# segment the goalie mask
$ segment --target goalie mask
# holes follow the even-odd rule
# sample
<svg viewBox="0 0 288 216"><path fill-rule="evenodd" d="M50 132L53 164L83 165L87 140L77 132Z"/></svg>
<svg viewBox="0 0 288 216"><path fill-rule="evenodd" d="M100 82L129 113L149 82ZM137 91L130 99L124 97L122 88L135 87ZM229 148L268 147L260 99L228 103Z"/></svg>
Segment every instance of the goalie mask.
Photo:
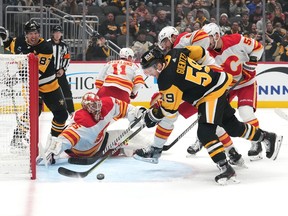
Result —
<svg viewBox="0 0 288 216"><path fill-rule="evenodd" d="M81 104L83 109L87 111L92 114L93 114L95 120L98 121L101 119L101 116L102 102L98 96L95 93L91 92L87 92L82 98Z"/></svg>

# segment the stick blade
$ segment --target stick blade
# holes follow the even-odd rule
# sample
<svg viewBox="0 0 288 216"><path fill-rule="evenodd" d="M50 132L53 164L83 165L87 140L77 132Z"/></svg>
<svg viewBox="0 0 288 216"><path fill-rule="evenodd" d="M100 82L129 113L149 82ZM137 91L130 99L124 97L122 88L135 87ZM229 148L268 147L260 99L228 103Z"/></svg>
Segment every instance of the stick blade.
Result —
<svg viewBox="0 0 288 216"><path fill-rule="evenodd" d="M80 158L73 157L68 159L68 163L78 165L90 165L97 161L98 159L98 157L81 158Z"/></svg>
<svg viewBox="0 0 288 216"><path fill-rule="evenodd" d="M88 172L79 172L68 169L63 167L59 167L58 169L58 173L64 176L74 178L83 178L87 176L88 174Z"/></svg>

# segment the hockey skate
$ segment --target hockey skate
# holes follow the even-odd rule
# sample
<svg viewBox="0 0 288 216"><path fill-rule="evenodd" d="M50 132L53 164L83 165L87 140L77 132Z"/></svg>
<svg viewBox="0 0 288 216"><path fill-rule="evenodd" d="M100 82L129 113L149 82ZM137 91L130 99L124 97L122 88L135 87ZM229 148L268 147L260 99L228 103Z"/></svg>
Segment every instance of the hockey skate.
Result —
<svg viewBox="0 0 288 216"><path fill-rule="evenodd" d="M188 147L187 152L192 155L197 155L195 154L201 150L203 146L201 142L200 142L198 138L197 138L195 142L195 143Z"/></svg>
<svg viewBox="0 0 288 216"><path fill-rule="evenodd" d="M228 162L232 165L234 165L245 168L249 168L246 165L244 160L241 154L240 155L234 147L232 147L228 152L229 161Z"/></svg>
<svg viewBox="0 0 288 216"><path fill-rule="evenodd" d="M251 145L252 143L250 150L248 151L248 155L250 159L250 161L262 160L261 159L263 158L262 153L262 146L261 142L252 142Z"/></svg>
<svg viewBox="0 0 288 216"><path fill-rule="evenodd" d="M266 153L266 157L270 159L276 160L281 147L282 142L283 138L283 136L278 136L274 133L272 133L264 131L264 137L263 142L265 143Z"/></svg>
<svg viewBox="0 0 288 216"><path fill-rule="evenodd" d="M235 171L229 163L225 160L224 162L219 162L217 166L221 172L220 174L215 177L216 184L217 183L221 185L227 185L228 180L232 180L235 183L239 183L241 182L236 179L236 175Z"/></svg>
<svg viewBox="0 0 288 216"><path fill-rule="evenodd" d="M149 147L138 149L136 150L133 156L134 159L146 162L157 164L162 152L162 148L158 148L153 146L147 146Z"/></svg>

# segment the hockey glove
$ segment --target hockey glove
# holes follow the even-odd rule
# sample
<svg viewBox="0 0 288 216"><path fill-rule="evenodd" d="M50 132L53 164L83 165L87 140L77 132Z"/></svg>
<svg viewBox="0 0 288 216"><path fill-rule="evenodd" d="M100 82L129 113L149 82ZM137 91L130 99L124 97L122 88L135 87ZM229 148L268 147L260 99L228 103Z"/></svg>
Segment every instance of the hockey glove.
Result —
<svg viewBox="0 0 288 216"><path fill-rule="evenodd" d="M164 117L160 109L157 109L153 108L153 109L148 110L145 115L144 120L147 127L149 128L153 127L160 122L163 117Z"/></svg>
<svg viewBox="0 0 288 216"><path fill-rule="evenodd" d="M130 97L131 99L135 99L137 97L138 93L135 93L131 92Z"/></svg>
<svg viewBox="0 0 288 216"><path fill-rule="evenodd" d="M250 56L249 62L244 62L243 65L243 72L242 70L243 75L245 78L245 80L249 80L255 77L256 75L256 70L255 70L257 66L258 62L257 59L258 58L254 56Z"/></svg>
<svg viewBox="0 0 288 216"><path fill-rule="evenodd" d="M133 108L129 110L128 115L127 113L127 117L130 123L131 122L132 122L137 118L141 117L141 116L146 110L146 108L144 107L138 106L134 107L133 105Z"/></svg>

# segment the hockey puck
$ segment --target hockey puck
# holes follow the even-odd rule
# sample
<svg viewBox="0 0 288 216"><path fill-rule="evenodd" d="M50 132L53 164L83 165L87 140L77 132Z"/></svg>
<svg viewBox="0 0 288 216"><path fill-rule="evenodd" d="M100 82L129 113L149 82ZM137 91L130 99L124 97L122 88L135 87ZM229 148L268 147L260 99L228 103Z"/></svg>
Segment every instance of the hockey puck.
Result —
<svg viewBox="0 0 288 216"><path fill-rule="evenodd" d="M97 175L97 179L99 180L103 180L105 178L104 174L100 173L98 174Z"/></svg>

